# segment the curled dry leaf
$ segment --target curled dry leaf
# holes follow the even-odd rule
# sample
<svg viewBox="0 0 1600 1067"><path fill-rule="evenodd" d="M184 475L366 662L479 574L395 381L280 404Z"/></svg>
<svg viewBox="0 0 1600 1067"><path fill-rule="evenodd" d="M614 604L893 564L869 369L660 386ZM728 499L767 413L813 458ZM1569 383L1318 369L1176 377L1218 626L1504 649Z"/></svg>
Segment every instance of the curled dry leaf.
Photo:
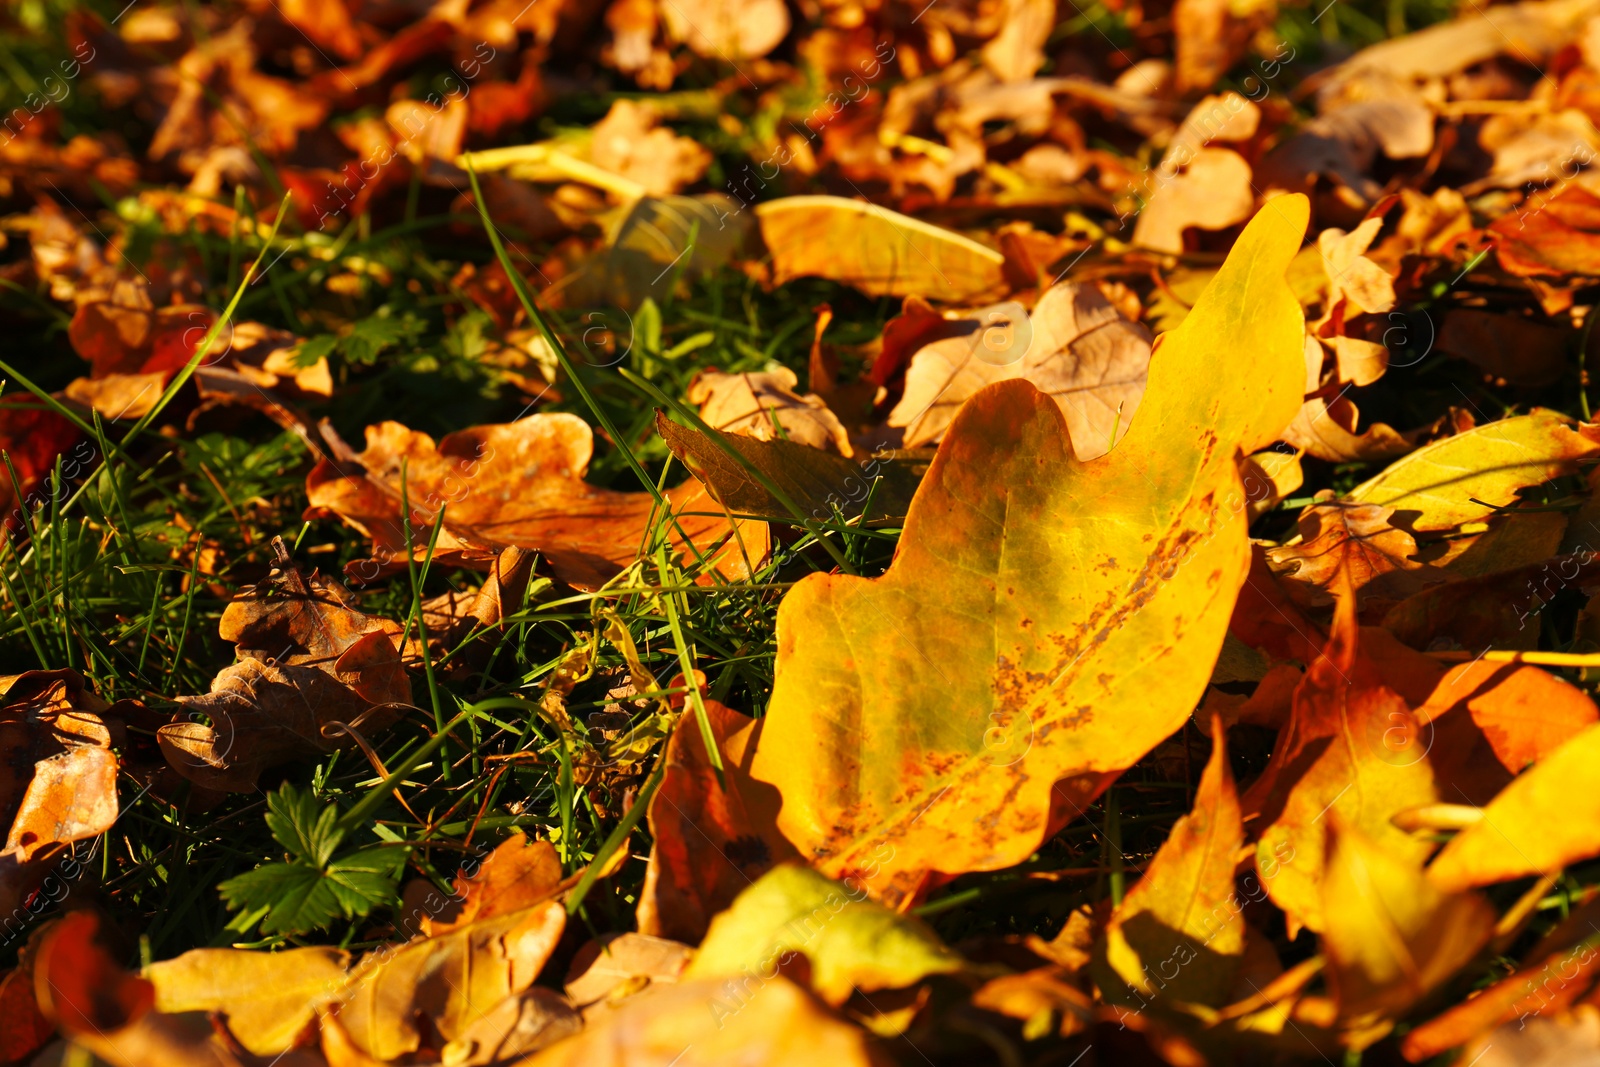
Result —
<svg viewBox="0 0 1600 1067"><path fill-rule="evenodd" d="M808 958L811 989L825 1002L838 1008L857 990L865 993L908 987L931 975L957 972L966 964L916 918L899 915L867 897L865 886L834 881L805 866L787 862L771 870L741 893L728 909L715 917L684 975L685 979L766 976L787 964L798 954Z"/></svg>
<svg viewBox="0 0 1600 1067"><path fill-rule="evenodd" d="M619 100L593 129L589 156L595 164L638 184L648 196L663 196L675 193L699 179L711 161L711 154L694 140L676 135L671 129L661 127L654 109L634 101Z"/></svg>
<svg viewBox="0 0 1600 1067"><path fill-rule="evenodd" d="M1020 862L1118 773L1179 726L1204 690L1249 558L1238 456L1274 440L1301 402L1303 317L1283 275L1305 228L1307 201L1288 197L1258 215L1183 325L1166 338L1138 417L1118 449L1090 464L1073 459L1059 407L1024 381L998 383L974 396L953 423L912 506L895 560L883 578L810 575L787 595L779 611L777 680L750 770L783 795L778 825L804 856L826 875L863 877L870 894L895 904L916 898L932 873L995 869Z"/></svg>
<svg viewBox="0 0 1600 1067"><path fill-rule="evenodd" d="M847 431L820 396L796 394L798 379L793 371L782 367L771 371L728 374L713 370L701 371L688 386L687 400L699 406L701 418L714 429L766 441L781 439L814 448L832 450L848 458L853 452Z"/></svg>
<svg viewBox="0 0 1600 1067"><path fill-rule="evenodd" d="M1354 1032L1351 1043L1357 1047L1371 1042L1429 992L1453 976L1478 953L1493 932L1496 917L1488 902L1476 894L1443 891L1423 874L1418 859L1375 843L1336 814L1331 814L1323 886L1325 924L1320 942L1328 961L1327 976L1343 1028Z"/></svg>
<svg viewBox="0 0 1600 1067"><path fill-rule="evenodd" d="M1228 149L1207 147L1196 152L1181 172L1168 178L1154 190L1135 225L1134 242L1157 251L1177 253L1184 250L1184 233L1187 229L1222 230L1250 219L1255 197L1250 166L1239 154Z"/></svg>
<svg viewBox="0 0 1600 1067"><path fill-rule="evenodd" d="M1353 593L1346 582L1340 590L1330 642L1323 655L1310 664L1293 697L1291 719L1265 770L1243 798L1244 809L1257 830L1256 867L1268 895L1289 917L1292 931L1302 925L1320 933L1325 928L1324 894L1326 846L1331 814L1347 827L1362 832L1399 860L1420 864L1432 846L1403 832L1389 821L1397 812L1439 800L1421 729L1408 703L1390 687L1359 644Z"/></svg>
<svg viewBox="0 0 1600 1067"><path fill-rule="evenodd" d="M75 670L34 671L0 679L0 818L8 828L0 863L0 905L8 911L21 905L49 872L63 845L97 836L114 824L119 814L116 784L119 762L111 747L122 742L120 708L99 699Z"/></svg>
<svg viewBox="0 0 1600 1067"><path fill-rule="evenodd" d="M12 527L34 511L37 503L28 499L35 487L49 475L59 456L65 464L93 458L96 450L93 444L83 440L80 431L69 421L39 402L7 396L6 406L0 407L0 449L4 449L17 476L15 483L9 471L0 469L0 528Z"/></svg>
<svg viewBox="0 0 1600 1067"><path fill-rule="evenodd" d="M795 857L793 846L776 830L772 790L750 778L747 766L762 724L713 700L704 701L725 772L720 783L708 757L698 723L692 715L680 719L666 745L664 776L647 813L653 843L636 911L639 932L696 943L705 935L713 915L730 905L735 898L776 863Z"/></svg>
<svg viewBox="0 0 1600 1067"><path fill-rule="evenodd" d="M411 702L411 684L401 660L399 624L360 613L351 594L340 585L319 575L302 576L279 540L274 540L278 561L272 577L230 603L219 625L221 637L236 643L241 661L219 672L208 694L182 700L188 715L160 728L156 738L173 769L204 788L236 792L251 791L264 768L289 759L322 753L351 743L351 732L376 733L389 728Z"/></svg>
<svg viewBox="0 0 1600 1067"><path fill-rule="evenodd" d="M1246 929L1242 908L1235 896L1235 866L1245 836L1239 800L1227 761L1224 733L1219 724L1213 728L1214 748L1196 793L1193 811L1179 820L1136 884L1113 911L1106 926L1103 959L1112 974L1099 982L1103 995L1122 1003L1137 1003L1141 1011L1189 1003L1219 1006L1227 1001L1245 949ZM1116 988L1117 980L1126 985L1126 994Z"/></svg>
<svg viewBox="0 0 1600 1067"><path fill-rule="evenodd" d="M1600 809L1594 790L1583 783L1592 781L1600 754L1600 727L1591 726L1540 760L1510 784L1483 809L1483 818L1450 841L1432 863L1427 874L1435 885L1450 892L1553 871L1600 853L1600 837L1594 830L1600 823Z"/></svg>
<svg viewBox="0 0 1600 1067"><path fill-rule="evenodd" d="M554 848L547 840L528 841L520 829L495 848L469 875L464 867L454 881L454 894L447 909L420 917L419 928L422 935L434 937L470 924L527 908L549 899L562 882L562 865Z"/></svg>
<svg viewBox="0 0 1600 1067"><path fill-rule="evenodd" d="M368 427L363 453L336 446L336 458L321 460L308 477L307 492L314 513L339 517L373 538L375 560L356 567L370 579L407 559L401 493L412 508L413 552L425 552L428 530L443 509L445 530L434 558L456 563L478 563L474 551L519 547L540 552L561 580L580 588L597 588L638 557L653 526L659 526L687 566L699 558L732 580L745 577L766 557L769 542L765 523L731 520L694 479L664 494L672 516L658 514L654 496L645 492L626 493L592 486L582 479L593 453L593 433L585 423L574 415L537 413L513 423L477 427L446 435L440 442L391 421Z"/></svg>
<svg viewBox="0 0 1600 1067"><path fill-rule="evenodd" d="M772 258L774 284L805 276L821 277L853 286L871 295L932 296L955 303L997 295L1004 287L1002 254L956 233L867 202L828 196L797 196L768 201L754 208L763 239Z"/></svg>
<svg viewBox="0 0 1600 1067"><path fill-rule="evenodd" d="M821 1062L837 1067L886 1067L890 1061L870 1045L866 1032L835 1017L802 988L780 975L754 980L710 978L656 986L632 998L575 1037L558 1044L521 1063L520 1067L723 1067L730 1063L762 1064L771 1067L812 1067Z"/></svg>
<svg viewBox="0 0 1600 1067"><path fill-rule="evenodd" d="M1403 454L1413 447L1411 441L1384 423L1375 423L1359 433L1355 432L1360 416L1356 406L1347 396L1338 396L1331 403L1319 396L1306 401L1282 436L1284 441L1316 458L1337 462L1384 459ZM1307 337L1307 343L1317 348L1319 366L1321 349L1315 338Z"/></svg>
<svg viewBox="0 0 1600 1067"><path fill-rule="evenodd" d="M1309 505L1299 517L1299 535L1293 543L1267 549L1266 556L1286 591L1304 607L1321 607L1333 603L1333 591L1341 575L1347 575L1359 597L1399 600L1431 584L1446 580L1446 575L1415 560L1419 545L1411 534L1392 525L1393 509L1370 504L1349 506L1336 503Z"/></svg>
<svg viewBox="0 0 1600 1067"><path fill-rule="evenodd" d="M926 345L913 356L906 374L904 395L888 417L888 426L905 428L904 446L912 448L940 442L963 404L985 386L998 381L1025 379L1055 400L1065 417L1074 453L1081 462L1103 455L1113 447L1112 435L1126 433L1144 392L1152 345L1147 328L1123 318L1096 287L1067 282L1053 286L1042 295L1031 314L1023 314L1020 304L1001 304L979 309L955 324L962 332Z"/></svg>
<svg viewBox="0 0 1600 1067"><path fill-rule="evenodd" d="M434 937L423 936L370 953L350 972L348 990L337 1011L340 1025L358 1050L384 1062L419 1050L427 1036L436 1034L446 1042L481 1041L472 1031L481 1017L508 999L525 995L555 949L565 928L566 910L558 900L550 901L454 927Z"/></svg>

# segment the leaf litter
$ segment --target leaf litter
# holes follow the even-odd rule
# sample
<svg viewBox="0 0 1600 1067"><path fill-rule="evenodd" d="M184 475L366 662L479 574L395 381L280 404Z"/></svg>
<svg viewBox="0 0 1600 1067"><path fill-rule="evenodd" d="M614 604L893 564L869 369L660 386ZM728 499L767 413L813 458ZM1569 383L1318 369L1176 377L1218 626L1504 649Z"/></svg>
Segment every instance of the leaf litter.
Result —
<svg viewBox="0 0 1600 1067"><path fill-rule="evenodd" d="M1529 0L1454 12L1439 4L1109 3L1074 12L1044 0L929 5L747 1L339 3L18 7L0 20L8 108L0 154L0 305L17 341L1 364L0 672L0 1058L9 1063L227 1065L1118 1062L1585 1062L1600 1046L1592 914L1600 898L1600 813L1591 808L1600 660L1591 321L1596 305L1600 16L1591 0Z"/></svg>

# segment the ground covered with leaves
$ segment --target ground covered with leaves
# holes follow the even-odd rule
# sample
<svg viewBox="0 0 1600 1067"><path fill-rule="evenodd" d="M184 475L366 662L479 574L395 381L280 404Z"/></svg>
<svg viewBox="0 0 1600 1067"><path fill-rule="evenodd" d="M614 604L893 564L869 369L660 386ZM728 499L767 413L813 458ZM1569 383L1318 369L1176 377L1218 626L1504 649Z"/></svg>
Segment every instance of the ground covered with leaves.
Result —
<svg viewBox="0 0 1600 1067"><path fill-rule="evenodd" d="M964 0L237 0L216 4L21 0L0 16L0 512L0 1063L125 1067L838 1064L1591 1063L1600 1053L1600 609L1600 435L1588 393L1600 275L1600 0L1509 3Z"/></svg>

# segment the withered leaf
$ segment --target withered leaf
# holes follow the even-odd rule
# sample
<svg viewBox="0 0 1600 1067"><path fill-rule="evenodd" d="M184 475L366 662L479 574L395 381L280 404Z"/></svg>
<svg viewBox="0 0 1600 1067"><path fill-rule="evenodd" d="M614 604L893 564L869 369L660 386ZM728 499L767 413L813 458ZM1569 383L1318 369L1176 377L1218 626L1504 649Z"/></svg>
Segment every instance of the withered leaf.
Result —
<svg viewBox="0 0 1600 1067"><path fill-rule="evenodd" d="M367 428L367 450L357 453L341 448L337 460L322 460L308 477L307 492L313 510L340 517L373 537L375 558L370 577L406 560L406 540L402 514L402 489L412 510L413 551L423 552L434 517L443 509L445 526L435 558L474 563L470 549L496 550L514 546L541 552L560 579L580 588L596 588L639 556L653 523L664 531L675 552L733 578L745 577L767 555L768 535L764 522L732 521L694 479L665 494L672 516L659 515L652 494L601 489L582 480L593 451L593 435L587 424L573 415L540 413L509 424L482 426L446 435L439 442L391 421Z"/></svg>
<svg viewBox="0 0 1600 1067"><path fill-rule="evenodd" d="M1103 455L1114 446L1112 435L1126 433L1144 392L1152 348L1148 330L1123 318L1097 288L1064 281L1044 292L1030 315L1022 316L1019 304L1003 304L978 309L954 324L963 331L927 345L914 354L906 374L904 395L888 417L888 426L905 428L904 445L911 449L940 441L963 403L988 383L1021 378L1054 398L1065 416L1075 456L1084 461Z"/></svg>
<svg viewBox="0 0 1600 1067"><path fill-rule="evenodd" d="M786 506L728 452L734 450L798 505L805 520L831 521L836 505L848 518L865 512L868 518L897 517L905 515L919 480L905 461L871 455L849 458L785 440L763 441L741 435L718 434L710 437L692 428L680 426L658 413L655 426L669 447L716 500L734 514L793 518Z"/></svg>

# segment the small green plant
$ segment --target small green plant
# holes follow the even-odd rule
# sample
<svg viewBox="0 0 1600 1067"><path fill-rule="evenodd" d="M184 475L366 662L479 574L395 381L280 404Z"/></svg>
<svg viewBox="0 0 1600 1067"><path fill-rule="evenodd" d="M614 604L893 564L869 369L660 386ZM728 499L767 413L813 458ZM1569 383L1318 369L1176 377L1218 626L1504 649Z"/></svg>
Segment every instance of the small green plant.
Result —
<svg viewBox="0 0 1600 1067"><path fill-rule="evenodd" d="M346 832L337 827L339 811L335 804L320 802L313 793L287 784L268 797L266 822L272 834L288 853L287 861L265 864L221 883L220 892L229 909L241 912L227 928L244 933L259 922L262 934L292 936L324 928L341 917L347 920L367 915L373 907L393 901L403 852L386 844L334 855Z"/></svg>

